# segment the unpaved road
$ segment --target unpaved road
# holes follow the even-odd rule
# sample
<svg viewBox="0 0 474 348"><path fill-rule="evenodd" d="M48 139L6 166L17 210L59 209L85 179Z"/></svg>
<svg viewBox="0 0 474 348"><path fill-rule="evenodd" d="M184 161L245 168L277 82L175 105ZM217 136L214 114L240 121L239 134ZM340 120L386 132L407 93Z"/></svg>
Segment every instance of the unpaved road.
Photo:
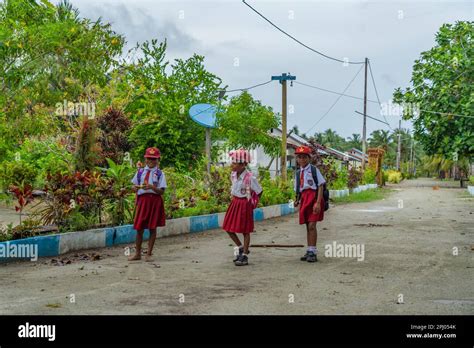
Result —
<svg viewBox="0 0 474 348"><path fill-rule="evenodd" d="M102 255L99 261L75 261L65 266L54 266L49 259L42 259L38 262L21 262L0 265L0 314L474 314L473 274L474 270L474 198L468 198L465 189L449 188L449 184L442 183L440 190L433 190L431 185L438 184L426 179L403 181L387 199L375 202L340 205L329 210L324 222L318 225L319 234L318 247L320 252L319 261L314 264L298 261L305 249L255 248L251 251L249 267L235 267L232 262L233 249L226 234L221 230L156 240L155 263L127 263L123 247L94 250ZM297 214L257 223L252 243L305 244L304 226L297 225ZM324 245L334 243L364 244L365 256L363 262L353 258L324 258ZM368 224L391 225L375 227L359 226ZM453 247L458 247L458 256L453 256ZM399 199L403 200L403 208L398 207ZM403 304L396 303L403 294ZM75 298L75 303L71 303L71 293Z"/></svg>

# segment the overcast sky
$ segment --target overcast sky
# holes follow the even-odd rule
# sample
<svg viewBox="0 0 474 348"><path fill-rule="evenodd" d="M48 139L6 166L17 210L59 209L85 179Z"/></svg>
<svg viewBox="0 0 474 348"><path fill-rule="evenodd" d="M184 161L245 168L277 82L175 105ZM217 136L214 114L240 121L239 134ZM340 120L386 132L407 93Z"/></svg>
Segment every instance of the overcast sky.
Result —
<svg viewBox="0 0 474 348"><path fill-rule="evenodd" d="M138 43L155 38L168 41L168 59L186 58L195 53L205 56L206 69L223 79L230 89L246 87L270 80L271 76L289 71L299 82L341 92L360 69L360 65L345 65L324 58L299 45L274 28L239 0L214 1L72 0L73 6L78 7L82 16L111 22L114 30L125 35L128 49ZM307 45L333 57L355 61L370 59L381 103L390 101L394 88L408 86L414 61L422 51L430 49L434 44L434 34L443 23L453 23L457 20L474 20L474 1L314 1L290 1L248 0L247 2L280 27ZM317 125L312 127L328 110L339 96L294 84L288 91L288 103L294 112L288 115L288 126L297 125L301 133L308 131L308 136L331 127L344 137L362 132L362 117L353 112L363 110L363 101L343 97ZM281 86L277 81L250 91L255 98L272 107L275 112L281 112ZM362 69L345 94L363 97L364 73ZM378 104L368 103L368 115L381 118ZM376 129L388 129L385 125L368 119L368 134ZM375 101L376 96L369 76L368 98ZM388 115L387 119L393 128L398 127L398 117ZM409 122L403 122L401 127L410 127Z"/></svg>

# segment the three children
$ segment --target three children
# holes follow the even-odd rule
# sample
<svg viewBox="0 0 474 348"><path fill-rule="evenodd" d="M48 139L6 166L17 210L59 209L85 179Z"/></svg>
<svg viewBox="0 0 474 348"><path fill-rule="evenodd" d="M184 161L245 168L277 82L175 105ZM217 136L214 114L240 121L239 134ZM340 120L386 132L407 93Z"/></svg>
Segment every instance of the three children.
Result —
<svg viewBox="0 0 474 348"><path fill-rule="evenodd" d="M262 189L257 179L247 167L250 160L250 154L247 150L241 149L229 154L232 160L231 189L232 200L225 215L223 227L238 249L238 253L233 261L236 266L243 266L248 265L248 260L250 241L250 235L254 230L253 210L255 209L262 194ZM134 190L137 194L134 228L137 232L135 255L129 257L129 261L140 260L144 229L150 229L146 261L151 261L152 252L156 236L156 227L165 226L165 217L164 204L162 196L166 187L166 180L165 175L159 168L160 151L156 148L152 147L147 149L144 156L146 164L146 168L139 168L132 181ZM308 248L301 261L317 262L317 234L316 223L324 219L324 207L323 186L326 182L318 169L310 163L312 149L306 146L301 146L295 151L299 168L296 172L294 189L296 193L295 207L299 207L299 224L306 224ZM238 235L238 234L243 234L243 244Z"/></svg>

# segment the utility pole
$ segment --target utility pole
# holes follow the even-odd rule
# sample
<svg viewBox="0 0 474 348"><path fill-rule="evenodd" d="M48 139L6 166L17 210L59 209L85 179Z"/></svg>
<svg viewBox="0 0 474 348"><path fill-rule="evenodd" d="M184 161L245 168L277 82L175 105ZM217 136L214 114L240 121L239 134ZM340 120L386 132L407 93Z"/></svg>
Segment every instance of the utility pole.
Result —
<svg viewBox="0 0 474 348"><path fill-rule="evenodd" d="M283 182L287 182L287 163L286 159L287 155L286 156L287 138L287 80L296 80L296 77L289 74L284 73L279 76L272 76L270 80L278 80L282 85L282 135L281 158L280 164L281 170L281 177Z"/></svg>
<svg viewBox="0 0 474 348"><path fill-rule="evenodd" d="M398 138L397 156L397 160L396 167L397 165L397 170L400 171L401 153L401 120L399 121Z"/></svg>
<svg viewBox="0 0 474 348"><path fill-rule="evenodd" d="M413 157L414 139L412 135L411 142L410 155L410 159L408 171L410 173L413 175Z"/></svg>
<svg viewBox="0 0 474 348"><path fill-rule="evenodd" d="M362 150L363 154L362 155L362 170L366 169L365 168L365 157L367 149L366 138L366 125L367 105L367 74L368 62L368 58L365 58L365 69L364 90L364 96L363 125L363 129Z"/></svg>

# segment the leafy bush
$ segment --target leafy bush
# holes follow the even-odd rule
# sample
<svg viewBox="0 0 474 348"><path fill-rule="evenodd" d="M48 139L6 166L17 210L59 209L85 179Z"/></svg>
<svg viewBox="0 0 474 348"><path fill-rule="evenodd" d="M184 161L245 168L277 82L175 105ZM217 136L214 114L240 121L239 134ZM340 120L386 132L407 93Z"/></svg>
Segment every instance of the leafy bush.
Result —
<svg viewBox="0 0 474 348"><path fill-rule="evenodd" d="M134 209L134 201L135 195L131 192L132 185L131 180L133 177L136 170L127 163L117 164L111 159L107 158L106 160L109 166L106 171L106 177L111 180L108 182L111 186L110 197L106 199L105 208L106 212L110 214L110 219L113 225L117 225L132 222Z"/></svg>
<svg viewBox="0 0 474 348"><path fill-rule="evenodd" d="M402 179L402 175L400 172L393 170L388 170L387 173L388 177L387 178L388 182L393 183L399 183Z"/></svg>
<svg viewBox="0 0 474 348"><path fill-rule="evenodd" d="M3 190L7 190L11 185L18 186L22 186L27 184L32 186L34 184L38 171L33 167L24 161L20 160L20 161L3 162L0 167L0 179L1 185Z"/></svg>
<svg viewBox="0 0 474 348"><path fill-rule="evenodd" d="M373 169L369 168L366 168L363 174L362 183L363 184L372 184L376 183L376 173Z"/></svg>
<svg viewBox="0 0 474 348"><path fill-rule="evenodd" d="M469 176L469 183L470 185L474 185L474 175L470 175L472 176Z"/></svg>
<svg viewBox="0 0 474 348"><path fill-rule="evenodd" d="M8 241L12 239L13 229L13 224L11 223L6 226L0 225L0 242L3 242Z"/></svg>
<svg viewBox="0 0 474 348"><path fill-rule="evenodd" d="M349 171L348 180L347 185L349 189L352 189L358 186L361 182L363 174L361 171L354 167L352 167Z"/></svg>
<svg viewBox="0 0 474 348"><path fill-rule="evenodd" d="M337 171L337 178L328 184L328 189L337 190L339 190L347 188L348 182L348 172L346 168L342 167L341 169Z"/></svg>

